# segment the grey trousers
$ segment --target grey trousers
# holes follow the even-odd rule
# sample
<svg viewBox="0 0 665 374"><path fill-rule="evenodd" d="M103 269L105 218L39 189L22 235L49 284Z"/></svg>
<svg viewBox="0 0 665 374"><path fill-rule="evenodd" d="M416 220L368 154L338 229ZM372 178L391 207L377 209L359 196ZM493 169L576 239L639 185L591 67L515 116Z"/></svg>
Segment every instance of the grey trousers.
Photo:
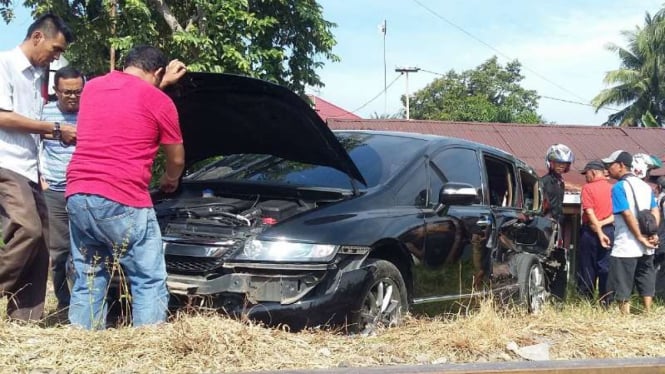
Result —
<svg viewBox="0 0 665 374"><path fill-rule="evenodd" d="M57 308L60 310L69 307L70 299L70 291L67 279L67 261L71 252L70 247L69 218L66 209L66 201L64 192L54 191L48 189L43 192L48 210L49 232L49 239L48 244L51 261L51 269L54 292L58 302Z"/></svg>
<svg viewBox="0 0 665 374"><path fill-rule="evenodd" d="M8 296L7 313L9 318L27 321L41 319L43 315L48 273L49 256L47 247L48 227L47 207L40 186L19 174L0 167L0 221L2 232L2 240L4 244L0 246L0 296Z"/></svg>

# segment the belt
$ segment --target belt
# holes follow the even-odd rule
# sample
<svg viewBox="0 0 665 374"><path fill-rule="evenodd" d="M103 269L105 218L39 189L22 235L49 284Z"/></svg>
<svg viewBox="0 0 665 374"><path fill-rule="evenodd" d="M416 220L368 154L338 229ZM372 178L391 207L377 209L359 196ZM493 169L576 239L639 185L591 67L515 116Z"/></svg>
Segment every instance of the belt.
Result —
<svg viewBox="0 0 665 374"><path fill-rule="evenodd" d="M582 228L586 228L591 229L591 228L590 224L584 224L583 223ZM613 226L613 225L614 224L610 223L602 226L600 227L603 228Z"/></svg>

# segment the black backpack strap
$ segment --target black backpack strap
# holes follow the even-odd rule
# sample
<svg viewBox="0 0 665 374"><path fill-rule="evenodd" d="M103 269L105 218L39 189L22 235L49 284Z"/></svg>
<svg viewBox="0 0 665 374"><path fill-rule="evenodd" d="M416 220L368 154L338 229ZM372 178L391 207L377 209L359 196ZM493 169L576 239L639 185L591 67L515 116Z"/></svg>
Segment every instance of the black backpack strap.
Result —
<svg viewBox="0 0 665 374"><path fill-rule="evenodd" d="M621 178L624 179L625 183L628 184L632 192L633 197L635 205L635 208L636 212L639 212L640 210L636 197L636 195L634 189L627 178Z"/></svg>

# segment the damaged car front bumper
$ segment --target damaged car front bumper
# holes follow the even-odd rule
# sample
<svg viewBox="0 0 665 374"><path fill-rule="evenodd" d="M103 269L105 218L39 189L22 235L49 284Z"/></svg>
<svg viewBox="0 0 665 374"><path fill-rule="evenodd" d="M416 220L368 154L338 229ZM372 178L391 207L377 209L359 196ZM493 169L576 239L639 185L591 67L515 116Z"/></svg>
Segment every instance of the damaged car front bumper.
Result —
<svg viewBox="0 0 665 374"><path fill-rule="evenodd" d="M370 276L370 268L358 268L351 270L338 269L334 264L297 264L292 265L282 264L276 270L274 264L265 264L227 263L223 266L228 273L212 278L206 278L201 276L170 274L167 283L170 293L181 300L194 300L193 305L207 299L214 308L218 308L233 316L241 316L271 324L275 321L289 325L293 329L299 329L304 327L344 323L348 310L356 310L360 308L358 297Z"/></svg>

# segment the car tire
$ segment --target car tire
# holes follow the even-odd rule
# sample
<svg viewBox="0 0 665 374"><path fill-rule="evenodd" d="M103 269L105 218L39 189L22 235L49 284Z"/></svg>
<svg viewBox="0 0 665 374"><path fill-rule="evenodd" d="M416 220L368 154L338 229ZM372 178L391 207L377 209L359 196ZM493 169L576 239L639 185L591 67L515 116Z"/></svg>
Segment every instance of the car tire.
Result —
<svg viewBox="0 0 665 374"><path fill-rule="evenodd" d="M537 257L531 254L521 254L518 259L518 270L519 296L520 304L526 308L529 313L539 313L546 301L548 295L545 274L544 270Z"/></svg>
<svg viewBox="0 0 665 374"><path fill-rule="evenodd" d="M372 332L378 327L391 327L400 324L408 309L407 293L405 283L401 274L395 265L388 261L380 259L369 259L364 266L370 269L369 279L359 298L361 301L358 309L350 313L348 319L350 332L368 334Z"/></svg>

